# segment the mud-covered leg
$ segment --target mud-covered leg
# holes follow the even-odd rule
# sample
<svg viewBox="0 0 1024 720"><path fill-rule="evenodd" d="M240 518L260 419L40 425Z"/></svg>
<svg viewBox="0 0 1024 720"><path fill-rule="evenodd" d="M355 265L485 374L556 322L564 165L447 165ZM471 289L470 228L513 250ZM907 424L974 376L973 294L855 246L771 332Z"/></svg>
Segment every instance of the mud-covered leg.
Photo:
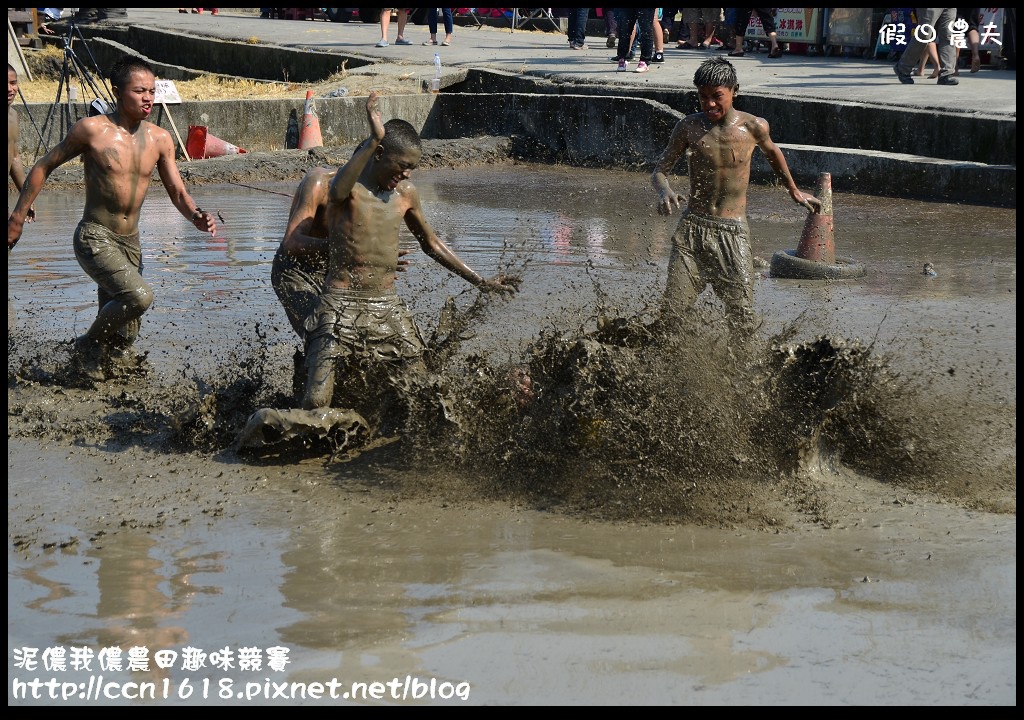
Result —
<svg viewBox="0 0 1024 720"><path fill-rule="evenodd" d="M310 342L307 347L307 358L306 362L307 372L306 384L301 407L306 410L331 406L335 383L336 360L334 351L337 344L329 338L321 337Z"/></svg>
<svg viewBox="0 0 1024 720"><path fill-rule="evenodd" d="M703 286L702 276L692 250L678 234L674 238L668 268L665 294L662 302L661 319L662 328L669 334L681 334L691 327L693 314L693 307L699 294L698 288Z"/></svg>

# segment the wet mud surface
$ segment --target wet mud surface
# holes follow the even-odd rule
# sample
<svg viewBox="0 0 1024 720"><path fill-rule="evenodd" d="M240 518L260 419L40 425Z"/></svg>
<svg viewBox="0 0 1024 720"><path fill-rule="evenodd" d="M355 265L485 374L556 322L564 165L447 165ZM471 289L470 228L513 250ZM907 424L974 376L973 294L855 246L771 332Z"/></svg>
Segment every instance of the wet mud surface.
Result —
<svg viewBox="0 0 1024 720"><path fill-rule="evenodd" d="M849 689L781 691L735 683L792 666L794 656L823 667L827 651L781 649L785 623L824 641L847 606L905 607L897 584L875 586L878 576L926 585L932 598L996 584L986 616L964 621L985 639L1006 610L1015 581L1015 223L1012 212L979 220L976 209L837 197L837 230L841 251L867 264L868 276L851 284L769 279L765 262L754 294L762 325L745 349L732 344L719 304L702 295L692 333L666 336L655 321L674 219L656 219L646 175L536 166L510 155L510 140L498 138L450 143L421 171L432 222L474 269L523 275L521 294L511 300L482 297L420 257L402 280L441 382L402 393L385 432L344 415L295 435L292 355L297 343L269 287L269 259L280 238L263 213L283 226L287 192L307 168L326 159L303 151L181 164L197 199L213 193L227 220L217 244L195 240L165 210L143 237L148 276L156 283L157 304L144 319L139 362L95 386L69 372L70 341L95 312L91 292L70 254L70 233L76 219L74 174L52 212L69 237L32 251L30 225L8 268L16 319L8 340L9 565L28 614L66 603L68 563L137 567L174 548L133 606L70 612L61 642L173 645L228 627L237 644L252 627L222 613L240 562L287 597L257 603L279 641L304 650L306 676L334 672L332 653L391 648L383 667L409 670L405 632L427 633L411 667L436 667L466 678L469 666L497 687L510 681L478 658L569 621L585 646L637 601L671 627L678 612L676 582L707 572L686 624L705 628L687 649L629 650L630 639L658 632L637 619L630 630L616 620L622 667L655 665L698 678L681 697L651 686L632 702L666 701L713 702L1003 702L1016 685L944 694L904 669L867 700ZM759 259L794 244L801 223L777 188L751 188L751 220ZM787 610L762 626L764 648L745 654L706 635L737 627L707 607L708 593L755 619L766 592ZM463 577L428 608L432 623L407 625L410 611L399 598L448 583L449 570ZM945 646L932 652L975 657L979 678L1006 658L997 633L969 651ZM616 701L598 683L555 688L534 677L549 701ZM800 625L829 602L808 599L816 587L835 588L838 606L818 630ZM255 412L275 408L273 433L238 446ZM433 637L450 623L478 628L457 642ZM262 543L282 549L283 569L260 560ZM951 580L942 590L927 560L935 553ZM524 696L493 691L484 702L522 704ZM983 581L954 569L980 561L987 567ZM533 599L517 611L502 587ZM364 392L359 410L370 416L379 399ZM914 598L910 612L929 617L930 601ZM921 658L885 657L896 668L916 666ZM531 538L525 561L517 531L526 525ZM936 234L927 225L940 217L954 230ZM921 277L922 261L933 261L938 277ZM548 658L560 654L543 642L532 650ZM110 593L134 584L98 580ZM983 561L972 547L1002 548ZM961 239L972 226L980 233L972 247ZM370 568L391 567L384 582ZM356 661L364 675L376 660Z"/></svg>
<svg viewBox="0 0 1024 720"><path fill-rule="evenodd" d="M352 423L260 449L238 447L238 438L252 414L262 408L294 409L288 364L274 357L272 330L257 316L240 321L240 339L211 375L186 368L170 380L152 375L150 360L97 387L69 375L68 342L43 341L18 326L9 335L9 435L119 452L156 453L181 477L204 477L210 460L239 469L320 456L328 476L364 475L385 490L405 495L497 500L593 518L775 529L808 520L825 527L844 522L836 486L821 479L850 472L885 495L924 493L958 505L995 512L1015 512L1015 398L991 400L989 375L962 376L953 384L926 364L908 372L890 359L892 351L869 339L819 332L804 315L763 331L742 351L731 342L719 310L707 304L691 334L668 336L656 328L656 296L625 310L610 282L592 267L573 273L573 283L591 283L596 303L586 307L545 307L548 319L539 328L515 327L521 341L514 354L462 346L490 324L502 323L512 302L473 295L461 287L431 323L429 362L445 389L411 390L400 402L403 414L384 434ZM315 154L295 153L238 156L184 164L183 173L192 180L258 186L299 177ZM482 166L511 162L508 139L492 138L446 143L444 152L425 151L426 167L456 159ZM124 523L152 522L149 497L119 508ZM505 247L499 269L529 274L529 259L515 248ZM220 474L201 485L222 500L237 491ZM371 380L358 410L375 406ZM188 482L172 494L197 492ZM967 405L947 393L977 399Z"/></svg>

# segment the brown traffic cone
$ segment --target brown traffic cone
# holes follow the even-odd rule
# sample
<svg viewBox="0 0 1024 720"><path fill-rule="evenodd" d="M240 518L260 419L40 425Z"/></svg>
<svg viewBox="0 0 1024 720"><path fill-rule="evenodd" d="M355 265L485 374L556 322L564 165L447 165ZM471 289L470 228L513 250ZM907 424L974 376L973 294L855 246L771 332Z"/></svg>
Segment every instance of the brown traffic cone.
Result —
<svg viewBox="0 0 1024 720"><path fill-rule="evenodd" d="M204 159L233 154L247 153L247 151L223 140L209 133L207 126L189 126L186 142L186 151L191 159Z"/></svg>
<svg viewBox="0 0 1024 720"><path fill-rule="evenodd" d="M304 113L300 129L299 142L298 149L308 149L323 146L322 138L318 119L315 113L315 109L313 101L313 91L307 90Z"/></svg>
<svg viewBox="0 0 1024 720"><path fill-rule="evenodd" d="M815 262L831 265L836 264L836 255L834 241L831 177L830 173L823 172L819 174L814 196L822 203L821 211L808 214L796 253L796 257Z"/></svg>

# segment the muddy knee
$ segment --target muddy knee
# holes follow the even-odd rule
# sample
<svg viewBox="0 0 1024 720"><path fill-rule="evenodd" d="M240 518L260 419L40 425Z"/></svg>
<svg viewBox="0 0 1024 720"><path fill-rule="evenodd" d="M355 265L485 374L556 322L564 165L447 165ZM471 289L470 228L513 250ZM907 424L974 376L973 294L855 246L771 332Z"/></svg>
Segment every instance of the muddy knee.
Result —
<svg viewBox="0 0 1024 720"><path fill-rule="evenodd" d="M123 296L122 299L130 313L140 315L147 311L151 306L154 300L154 293L152 288L148 286L142 286Z"/></svg>

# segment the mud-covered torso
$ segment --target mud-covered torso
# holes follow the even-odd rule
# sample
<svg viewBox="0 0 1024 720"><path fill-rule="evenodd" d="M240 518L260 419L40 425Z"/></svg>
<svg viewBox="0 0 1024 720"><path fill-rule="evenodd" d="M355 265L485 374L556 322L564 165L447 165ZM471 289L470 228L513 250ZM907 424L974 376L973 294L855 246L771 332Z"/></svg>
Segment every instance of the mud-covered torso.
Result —
<svg viewBox="0 0 1024 720"><path fill-rule="evenodd" d="M90 128L91 142L82 155L86 190L86 200L83 219L100 224L119 234L130 234L138 231L139 215L160 155L156 126L143 120L134 133L102 117Z"/></svg>
<svg viewBox="0 0 1024 720"><path fill-rule="evenodd" d="M690 184L689 208L706 216L744 220L746 215L746 197L749 184L751 159L757 144L754 135L754 116L741 112L729 123L712 123L700 112L687 118L689 152L688 157Z"/></svg>
<svg viewBox="0 0 1024 720"><path fill-rule="evenodd" d="M394 190L373 192L362 183L357 183L345 203L329 203L327 211L327 222L330 232L329 285L336 288L359 290L387 290L394 286L398 256L400 227L409 208L409 201L401 185Z"/></svg>

